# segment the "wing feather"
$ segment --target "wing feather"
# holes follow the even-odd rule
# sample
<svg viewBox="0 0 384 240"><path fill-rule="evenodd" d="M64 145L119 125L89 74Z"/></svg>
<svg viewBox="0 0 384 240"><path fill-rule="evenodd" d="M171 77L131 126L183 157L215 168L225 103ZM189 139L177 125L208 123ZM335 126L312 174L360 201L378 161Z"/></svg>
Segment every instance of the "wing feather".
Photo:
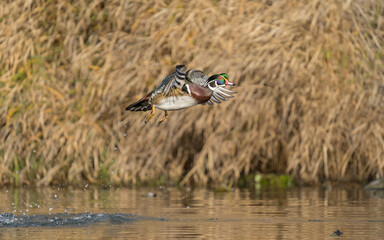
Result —
<svg viewBox="0 0 384 240"><path fill-rule="evenodd" d="M238 93L236 91L232 91L220 86L220 87L217 88L221 91L223 91L229 93L236 94L234 93Z"/></svg>
<svg viewBox="0 0 384 240"><path fill-rule="evenodd" d="M186 71L187 69L185 65L177 65L175 71L169 75L165 78L163 80L159 86L155 89L153 97L158 94L165 94L167 97L169 94L173 94L173 89L181 89L182 87L185 83L185 79Z"/></svg>
<svg viewBox="0 0 384 240"><path fill-rule="evenodd" d="M217 92L215 92L214 91L213 96L220 100L225 101L229 100L228 99L222 96Z"/></svg>
<svg viewBox="0 0 384 240"><path fill-rule="evenodd" d="M219 104L222 102L213 95L212 96L210 99L212 101L218 104Z"/></svg>
<svg viewBox="0 0 384 240"><path fill-rule="evenodd" d="M213 93L210 99L207 103L207 104L212 105L215 103L220 104L222 100L223 101L227 101L229 97L230 98L231 98L235 97L229 94L233 94L237 93L237 92L229 90L221 86L211 90L213 90Z"/></svg>
<svg viewBox="0 0 384 240"><path fill-rule="evenodd" d="M233 98L235 96L229 95L229 94L224 92L224 91L221 90L224 88L218 87L220 88L216 89L216 93L217 93L224 96L229 98Z"/></svg>

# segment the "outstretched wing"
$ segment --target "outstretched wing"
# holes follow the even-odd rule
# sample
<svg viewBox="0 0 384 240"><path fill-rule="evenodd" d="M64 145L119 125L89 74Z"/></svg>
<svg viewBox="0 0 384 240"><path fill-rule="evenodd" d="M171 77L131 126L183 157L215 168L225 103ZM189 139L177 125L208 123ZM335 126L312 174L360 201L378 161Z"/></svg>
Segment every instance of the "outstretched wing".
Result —
<svg viewBox="0 0 384 240"><path fill-rule="evenodd" d="M166 78L165 77L161 83L154 91L153 97L158 94L162 94L166 95L173 94L175 89L181 89L183 86L185 82L185 78L186 72L187 69L185 65L177 65L175 71L169 75Z"/></svg>
<svg viewBox="0 0 384 240"><path fill-rule="evenodd" d="M231 98L235 97L229 94L233 94L237 93L237 92L229 90L221 86L211 90L213 90L213 93L211 97L207 102L208 105L213 105L213 103L215 103L220 104L222 100L223 101L227 101L229 97L230 98Z"/></svg>

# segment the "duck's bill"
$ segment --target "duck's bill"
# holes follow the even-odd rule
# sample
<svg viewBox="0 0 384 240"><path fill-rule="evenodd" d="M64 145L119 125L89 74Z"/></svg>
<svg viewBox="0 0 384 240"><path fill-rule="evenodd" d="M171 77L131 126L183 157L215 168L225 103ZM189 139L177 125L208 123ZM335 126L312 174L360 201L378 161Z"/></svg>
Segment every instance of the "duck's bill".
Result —
<svg viewBox="0 0 384 240"><path fill-rule="evenodd" d="M226 85L231 86L233 87L237 85L236 84L228 81L224 84Z"/></svg>

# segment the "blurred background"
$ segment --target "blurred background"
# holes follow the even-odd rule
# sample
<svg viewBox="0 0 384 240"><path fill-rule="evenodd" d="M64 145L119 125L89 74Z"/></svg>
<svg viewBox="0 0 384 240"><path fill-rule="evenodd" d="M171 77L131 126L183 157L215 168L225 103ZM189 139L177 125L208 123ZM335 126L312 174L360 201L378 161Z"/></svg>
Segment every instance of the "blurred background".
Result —
<svg viewBox="0 0 384 240"><path fill-rule="evenodd" d="M186 1L176 0L122 1L116 0L30 1L16 0L0 3L0 184L22 185L75 184L79 183L122 184L167 183L210 185L238 183L241 179L259 173L287 174L300 184L320 183L326 181L354 181L365 182L383 176L384 166L384 0L361 0L351 1L323 0L261 1L209 0ZM157 122L164 115L160 110L146 126L143 121L147 113L124 111L127 105L139 99L159 84L163 78L173 71L176 64L186 64L188 68L201 69L208 75L225 72L229 75L230 80L238 85L236 97L219 105L195 107L170 113L167 123L157 128Z"/></svg>

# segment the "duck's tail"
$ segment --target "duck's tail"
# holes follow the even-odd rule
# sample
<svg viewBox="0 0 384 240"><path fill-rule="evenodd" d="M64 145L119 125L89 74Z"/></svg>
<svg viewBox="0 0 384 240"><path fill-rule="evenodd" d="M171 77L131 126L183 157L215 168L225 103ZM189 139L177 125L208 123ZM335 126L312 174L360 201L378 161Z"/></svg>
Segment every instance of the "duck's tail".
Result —
<svg viewBox="0 0 384 240"><path fill-rule="evenodd" d="M152 109L151 98L152 92L151 92L148 94L143 98L138 101L131 104L127 107L126 108L127 111L148 111Z"/></svg>

